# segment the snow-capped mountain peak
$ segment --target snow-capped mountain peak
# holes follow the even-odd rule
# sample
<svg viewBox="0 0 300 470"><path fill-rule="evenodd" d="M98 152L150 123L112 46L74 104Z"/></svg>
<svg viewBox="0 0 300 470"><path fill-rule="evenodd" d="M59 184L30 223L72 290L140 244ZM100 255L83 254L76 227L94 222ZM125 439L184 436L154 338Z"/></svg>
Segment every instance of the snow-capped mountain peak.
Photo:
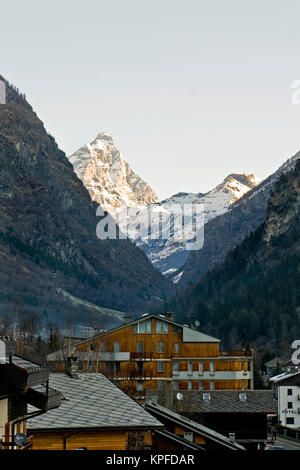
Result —
<svg viewBox="0 0 300 470"><path fill-rule="evenodd" d="M213 189L207 193L192 193L180 192L158 203L152 205L151 210L164 214L165 225L168 224L173 215L178 209L182 209L183 213L192 205L198 205L202 206L203 216L199 218L197 228L191 225L186 228L186 234L195 236L195 229L199 230L202 226L210 220L228 211L232 205L241 198L257 184L260 180L253 175L243 174L230 174L218 185ZM153 239L137 238L136 243L145 251L153 265L159 269L164 275L168 276L183 265L189 254L186 248L186 239L178 239L176 231L171 238L166 239L158 238ZM134 226L139 226L144 227L148 220L148 207L140 210L131 220L126 220ZM160 222L157 221L157 226L151 226L151 231L155 234L166 231L163 223L161 231L159 227ZM169 218L165 216L169 213Z"/></svg>
<svg viewBox="0 0 300 470"><path fill-rule="evenodd" d="M112 136L106 132L99 132L94 140L89 144L83 146L69 157L77 175L83 182L94 200L115 217L122 231L128 231L128 235L146 253L153 265L166 275L171 274L183 265L189 253L186 249L186 243L194 234L194 228L198 230L211 219L229 210L231 206L261 181L252 174L229 174L218 186L206 193L200 193L180 192L160 202L151 188L130 167L115 144ZM200 205L203 211L203 216L199 222L200 226L193 227L191 218L187 216L184 235L182 235L180 226L176 227L169 238L164 238L162 233L169 233L168 226L174 215L188 212L187 206ZM148 227L151 218L151 238L144 235L150 233ZM121 209L135 208L130 214ZM133 227L140 227L139 232L134 234ZM153 220L149 215L149 210L153 215Z"/></svg>
<svg viewBox="0 0 300 470"><path fill-rule="evenodd" d="M115 145L113 138L108 132L99 132L94 140L89 144L83 146L69 157L70 162L72 163L77 176L81 179L88 190L93 200L102 206L104 210L112 213L124 207L143 207L157 201L157 196L147 183L140 178L130 167L128 163L124 160L121 153Z"/></svg>

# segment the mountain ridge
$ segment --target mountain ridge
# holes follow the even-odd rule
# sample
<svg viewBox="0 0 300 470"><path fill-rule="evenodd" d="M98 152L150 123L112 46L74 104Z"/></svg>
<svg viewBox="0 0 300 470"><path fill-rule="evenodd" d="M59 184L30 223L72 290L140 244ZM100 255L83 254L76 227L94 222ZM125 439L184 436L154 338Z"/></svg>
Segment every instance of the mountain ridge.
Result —
<svg viewBox="0 0 300 470"><path fill-rule="evenodd" d="M300 151L281 165L276 171L265 179L259 184L244 195L240 199L233 203L229 210L225 213L208 222L205 226L204 233L204 244L202 249L196 252L191 252L184 265L172 275L173 280L177 281L179 289L191 282L195 282L215 265L223 261L227 253L240 243L265 220L266 212L270 193L274 185L281 175L292 170L300 156Z"/></svg>
<svg viewBox="0 0 300 470"><path fill-rule="evenodd" d="M176 310L177 320L193 322L198 319L201 328L222 339L228 348L249 344L280 353L287 352L293 340L298 338L300 333L299 320L300 306L300 161L297 157L293 170L281 174L276 182L269 199L265 221L226 256L224 261L210 270L198 281L183 289L164 308Z"/></svg>
<svg viewBox="0 0 300 470"><path fill-rule="evenodd" d="M72 165L57 145L53 137L47 134L42 122L23 96L4 79L0 77L6 83L7 103L0 105L0 259L2 266L0 277L1 292L0 299L0 313L12 312L14 302L19 298L30 308L38 309L44 316L44 320L52 318L61 319L65 311L84 318L84 311L74 310L73 305L59 294L58 288L97 305L130 312L145 311L152 298L163 299L171 287L167 281L154 269L144 253L128 240L99 240L96 235L96 227L99 220L96 214L97 204L93 202L80 179L75 175Z"/></svg>

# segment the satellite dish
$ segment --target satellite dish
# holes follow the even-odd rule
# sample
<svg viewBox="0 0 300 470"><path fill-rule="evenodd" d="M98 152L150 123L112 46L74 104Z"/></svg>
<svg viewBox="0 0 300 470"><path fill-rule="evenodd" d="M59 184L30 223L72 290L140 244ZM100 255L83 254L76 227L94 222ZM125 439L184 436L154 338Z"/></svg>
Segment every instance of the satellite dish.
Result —
<svg viewBox="0 0 300 470"><path fill-rule="evenodd" d="M197 320L196 319L195 323L194 323L196 327L199 327L200 326L200 322Z"/></svg>
<svg viewBox="0 0 300 470"><path fill-rule="evenodd" d="M177 393L176 397L178 401L184 400L183 399L183 395L181 393Z"/></svg>
<svg viewBox="0 0 300 470"><path fill-rule="evenodd" d="M22 447L26 445L27 444L27 440L26 436L22 433L17 433L14 440L15 444L19 447Z"/></svg>

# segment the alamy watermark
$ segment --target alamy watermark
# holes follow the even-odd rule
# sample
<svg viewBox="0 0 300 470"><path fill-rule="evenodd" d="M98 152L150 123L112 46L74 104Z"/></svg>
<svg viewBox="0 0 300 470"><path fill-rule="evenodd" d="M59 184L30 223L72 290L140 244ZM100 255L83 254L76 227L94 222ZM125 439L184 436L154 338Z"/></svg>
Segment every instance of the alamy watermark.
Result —
<svg viewBox="0 0 300 470"><path fill-rule="evenodd" d="M296 349L295 350L292 355L291 360L294 365L299 365L300 363L300 340L296 340L292 343L291 347L292 349Z"/></svg>
<svg viewBox="0 0 300 470"><path fill-rule="evenodd" d="M113 216L103 210L101 206L98 207L96 215L101 217L96 229L97 237L102 240L109 239L129 239L143 243L153 240L160 240L184 243L186 250L198 250L202 248L204 243L204 229L205 217L204 204L186 204L182 205L174 204L166 208L154 205L144 209L130 208L122 209Z"/></svg>
<svg viewBox="0 0 300 470"><path fill-rule="evenodd" d="M6 104L6 85L4 81L2 80L0 80L0 104Z"/></svg>

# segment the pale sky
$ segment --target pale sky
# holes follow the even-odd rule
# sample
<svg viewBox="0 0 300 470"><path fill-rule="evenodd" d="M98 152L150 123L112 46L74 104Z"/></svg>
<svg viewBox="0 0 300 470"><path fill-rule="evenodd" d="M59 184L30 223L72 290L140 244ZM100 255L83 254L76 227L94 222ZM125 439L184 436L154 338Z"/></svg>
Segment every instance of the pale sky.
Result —
<svg viewBox="0 0 300 470"><path fill-rule="evenodd" d="M0 1L1 12L0 35L0 73L23 92L62 150L69 154L93 140L100 130L111 133L124 158L139 175L148 182L161 199L180 191L203 192L210 190L231 173L248 172L264 178L300 149L300 106L291 104L292 82L300 79L300 2L296 0L251 0L84 0L44 0Z"/></svg>

